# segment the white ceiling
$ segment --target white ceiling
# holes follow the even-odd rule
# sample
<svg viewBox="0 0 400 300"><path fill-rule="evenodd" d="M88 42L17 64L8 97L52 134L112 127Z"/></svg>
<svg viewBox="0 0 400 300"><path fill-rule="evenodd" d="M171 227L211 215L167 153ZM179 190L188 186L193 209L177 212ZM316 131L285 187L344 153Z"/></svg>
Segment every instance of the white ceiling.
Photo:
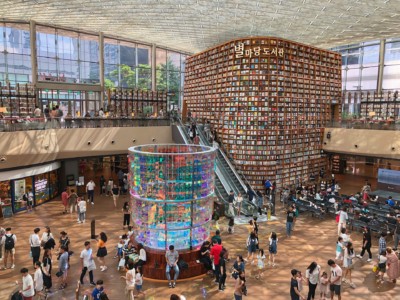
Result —
<svg viewBox="0 0 400 300"><path fill-rule="evenodd" d="M400 0L232 0L1 0L0 17L13 20L33 20L39 22L114 35L194 53L235 38L251 36L276 36L324 48L381 38L400 37Z"/></svg>

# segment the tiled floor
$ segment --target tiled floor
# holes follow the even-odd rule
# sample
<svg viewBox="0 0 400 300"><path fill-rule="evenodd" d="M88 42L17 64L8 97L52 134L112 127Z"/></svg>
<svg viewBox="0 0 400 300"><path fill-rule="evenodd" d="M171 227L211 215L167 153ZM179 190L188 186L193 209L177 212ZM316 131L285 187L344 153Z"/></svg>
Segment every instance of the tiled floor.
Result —
<svg viewBox="0 0 400 300"><path fill-rule="evenodd" d="M279 212L277 221L260 223L260 241L266 250L267 237L271 231L277 231L279 237L277 263L275 268L266 268L263 279L258 281L254 278L256 267L251 265L246 268L247 274L249 295L243 299L289 299L290 268L297 268L305 272L306 267L314 260L320 264L323 270L327 270L326 260L335 256L336 224L333 218L322 221L305 216L301 216L296 226L296 230L293 238L287 239L284 234L284 219ZM72 241L72 250L76 252L71 258L71 271L69 277L69 287L65 290L55 294L49 299L74 299L74 287L80 273L79 268L79 254L83 246L83 241L90 239L90 221L83 224L77 224L75 215L63 215L60 201L54 201L37 208L32 214L22 213L12 218L0 221L2 227L11 226L18 237L16 269L12 270L0 271L0 299L7 299L8 295L15 287L15 280L20 280L19 268L28 267L32 272L29 255L28 238L34 227L42 227L49 225L55 234L63 230L67 231ZM95 271L95 280L103 278L109 297L113 300L126 298L124 294L124 281L119 276L124 274L117 272L116 261L112 259L112 250L117 242L117 237L123 233L121 207L126 198L121 197L118 210L113 208L111 197L102 197L96 196L94 207L89 207L88 220L96 219L96 232L105 231L111 239L108 243L109 254L107 258L108 270L104 272ZM232 299L234 281L228 278L226 291L222 293L217 291L217 287L209 277L179 282L174 290L169 289L164 282L155 282L145 279L144 284L145 297L138 298L155 300L168 299L172 292L184 294L188 300L203 299L202 288L206 290L208 299ZM355 268L353 275L356 289L351 289L348 285L344 285L343 299L367 299L371 300L400 299L400 286L388 282L379 287L374 281L374 276L372 272L372 264L356 259ZM247 231L246 225L235 226L235 233L231 235L226 234L226 221L221 221L223 231L222 236L223 242L232 255L246 253L245 246ZM349 193L359 190L364 179L347 177L341 179L342 185L342 192ZM360 249L362 235L354 233L352 237L355 243L355 248ZM373 252L375 256L377 243L374 239ZM83 289L89 289L89 285L85 285ZM309 289L305 286L303 294ZM53 274L57 271L55 267Z"/></svg>

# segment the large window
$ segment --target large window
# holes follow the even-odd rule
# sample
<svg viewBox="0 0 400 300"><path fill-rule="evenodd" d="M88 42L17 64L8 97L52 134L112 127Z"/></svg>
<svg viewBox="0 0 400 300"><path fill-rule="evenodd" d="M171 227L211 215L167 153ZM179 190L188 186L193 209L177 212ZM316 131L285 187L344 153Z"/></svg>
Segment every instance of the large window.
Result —
<svg viewBox="0 0 400 300"><path fill-rule="evenodd" d="M177 104L182 97L185 63L186 56L177 52L169 51L162 49L156 49L156 86L157 90L168 91L170 104Z"/></svg>
<svg viewBox="0 0 400 300"><path fill-rule="evenodd" d="M400 39L391 39L387 41L385 47L385 56L382 89L400 89Z"/></svg>
<svg viewBox="0 0 400 300"><path fill-rule="evenodd" d="M143 45L122 41L111 39L105 39L104 44L105 83L106 88L120 87L127 88L135 88L149 90L151 89L151 47Z"/></svg>
<svg viewBox="0 0 400 300"><path fill-rule="evenodd" d="M99 75L99 53L98 36L83 34L77 32L64 30L41 26L37 26L37 38L36 42L37 48L38 72L38 81L55 81L73 83L77 83L98 84L100 80Z"/></svg>
<svg viewBox="0 0 400 300"><path fill-rule="evenodd" d="M0 83L4 85L9 83L14 86L17 83L28 83L32 82L31 69L30 33L28 24L0 23Z"/></svg>

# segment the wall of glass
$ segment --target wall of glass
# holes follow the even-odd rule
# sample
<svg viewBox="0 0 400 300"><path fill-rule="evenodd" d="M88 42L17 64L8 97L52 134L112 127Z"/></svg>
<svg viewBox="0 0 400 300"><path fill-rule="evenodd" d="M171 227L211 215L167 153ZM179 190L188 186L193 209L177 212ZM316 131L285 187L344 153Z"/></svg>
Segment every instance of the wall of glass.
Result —
<svg viewBox="0 0 400 300"><path fill-rule="evenodd" d="M385 45L384 66L382 88L386 90L400 89L400 39L387 39Z"/></svg>
<svg viewBox="0 0 400 300"><path fill-rule="evenodd" d="M169 98L170 104L178 104L182 100L183 96L183 87L186 55L175 52L157 48L156 53L156 89L162 91L168 91L170 94Z"/></svg>
<svg viewBox="0 0 400 300"><path fill-rule="evenodd" d="M32 77L31 60L30 56L31 52L30 45L30 39L29 24L4 23L0 23L0 83L4 85L9 83L14 86L17 83L28 83L32 82Z"/></svg>
<svg viewBox="0 0 400 300"><path fill-rule="evenodd" d="M116 87L146 89L151 90L151 47L149 46L112 39L105 38L104 41L104 54L105 84L106 88L112 88Z"/></svg>
<svg viewBox="0 0 400 300"><path fill-rule="evenodd" d="M78 83L97 84L100 82L99 69L99 49L98 36L84 34L72 31L63 30L44 26L37 26L36 40L38 65L38 81L52 81L72 83Z"/></svg>

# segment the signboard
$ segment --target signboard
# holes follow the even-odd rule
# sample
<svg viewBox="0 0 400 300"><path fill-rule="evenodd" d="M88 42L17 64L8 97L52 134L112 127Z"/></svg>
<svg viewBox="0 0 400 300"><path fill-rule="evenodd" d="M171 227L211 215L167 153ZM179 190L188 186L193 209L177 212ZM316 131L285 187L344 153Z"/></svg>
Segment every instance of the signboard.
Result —
<svg viewBox="0 0 400 300"><path fill-rule="evenodd" d="M400 187L400 171L393 170L387 169L381 169L381 167L378 171L378 182L392 185L399 185Z"/></svg>

